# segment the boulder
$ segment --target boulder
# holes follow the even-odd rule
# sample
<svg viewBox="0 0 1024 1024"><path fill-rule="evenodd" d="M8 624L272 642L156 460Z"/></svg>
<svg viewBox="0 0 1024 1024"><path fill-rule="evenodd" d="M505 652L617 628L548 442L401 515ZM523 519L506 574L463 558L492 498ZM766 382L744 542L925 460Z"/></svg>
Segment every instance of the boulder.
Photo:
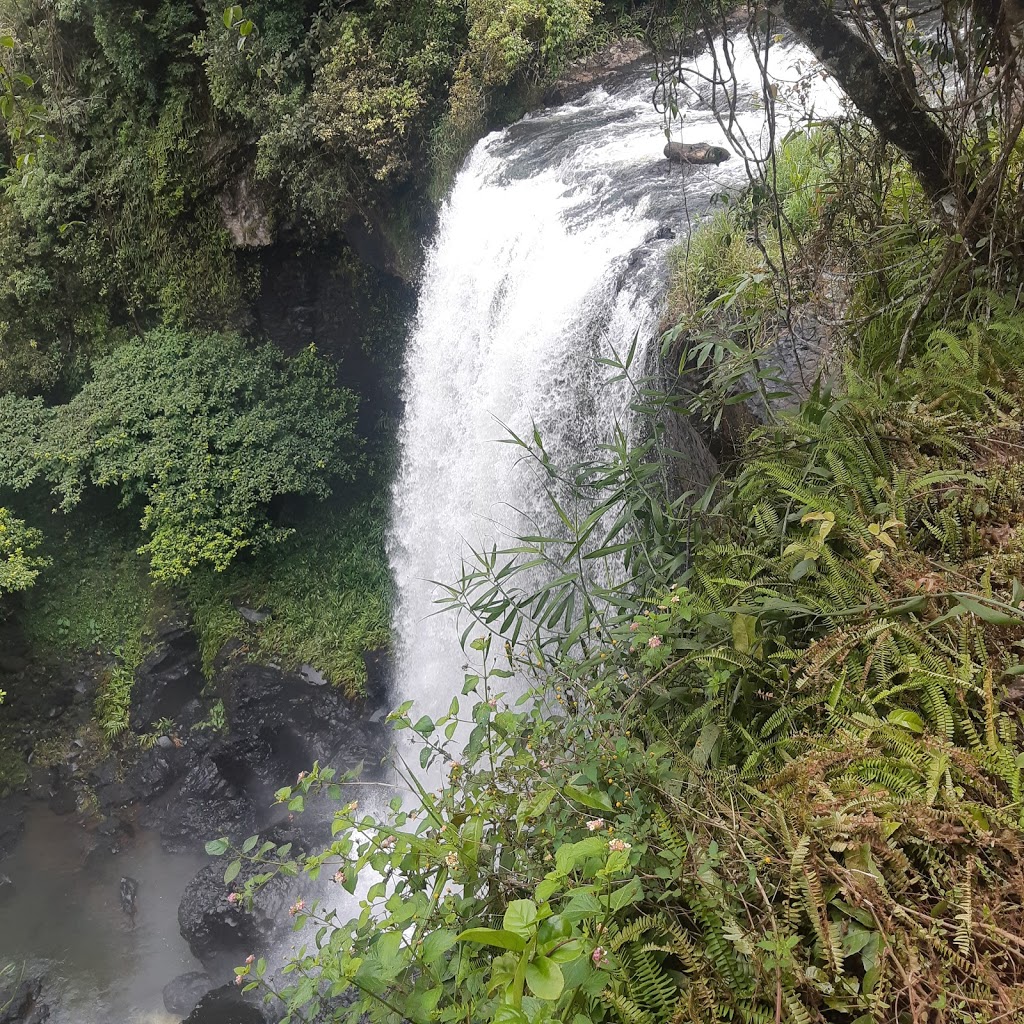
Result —
<svg viewBox="0 0 1024 1024"><path fill-rule="evenodd" d="M208 992L182 1024L266 1024L267 1019L259 1007L245 998L235 986L230 985Z"/></svg>
<svg viewBox="0 0 1024 1024"><path fill-rule="evenodd" d="M201 658L197 640L186 617L179 614L171 614L162 621L156 631L153 650L136 671L131 701L130 720L132 729L137 733L146 732L157 722L165 718L178 721L184 708L198 697L205 683L201 668Z"/></svg>
<svg viewBox="0 0 1024 1024"><path fill-rule="evenodd" d="M26 977L19 972L8 981L0 980L0 1024L43 1024L50 1019L50 1009L41 998L44 978L40 976Z"/></svg>
<svg viewBox="0 0 1024 1024"><path fill-rule="evenodd" d="M314 761L340 769L378 761L390 742L385 724L368 720L373 709L355 707L336 686L324 685L314 673L290 673L269 665L260 665L236 658L229 661L217 675L216 685L223 698L234 747L232 757L252 774L245 784L250 791L256 785L264 787L261 799L304 770L308 770Z"/></svg>
<svg viewBox="0 0 1024 1024"><path fill-rule="evenodd" d="M191 761L186 773L161 799L144 807L140 821L146 827L159 829L163 846L171 852L183 852L196 847L212 837L221 836L241 837L255 831L255 811L253 802L243 789L245 778L244 764L229 755L230 745L215 744Z"/></svg>
<svg viewBox="0 0 1024 1024"><path fill-rule="evenodd" d="M731 158L729 151L720 146L716 146L705 143L690 144L678 142L668 142L664 149L664 155L672 162L683 164L694 164L703 165L710 164L717 165Z"/></svg>
<svg viewBox="0 0 1024 1024"><path fill-rule="evenodd" d="M188 1016L208 993L215 988L215 984L207 973L195 971L180 975L164 986L162 994L165 1008L168 1013L182 1018Z"/></svg>
<svg viewBox="0 0 1024 1024"><path fill-rule="evenodd" d="M266 951L277 935L290 927L289 905L294 902L297 880L283 875L275 877L258 892L251 910L229 899L230 893L241 891L249 878L260 872L261 866L243 862L242 870L228 888L223 881L224 863L212 863L201 869L185 889L178 911L179 930L194 956L211 974L225 973L243 962L248 955ZM280 845L290 843L296 853L306 851L305 844L295 831L285 826L276 826L261 833L261 839Z"/></svg>

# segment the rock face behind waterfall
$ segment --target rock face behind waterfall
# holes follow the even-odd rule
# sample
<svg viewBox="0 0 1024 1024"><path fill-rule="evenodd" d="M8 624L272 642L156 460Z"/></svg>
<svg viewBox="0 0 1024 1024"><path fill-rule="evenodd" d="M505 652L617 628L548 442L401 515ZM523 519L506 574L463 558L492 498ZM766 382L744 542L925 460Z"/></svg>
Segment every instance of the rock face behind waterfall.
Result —
<svg viewBox="0 0 1024 1024"><path fill-rule="evenodd" d="M145 731L164 718L174 721L174 738L164 737L142 754L124 783L99 778L110 766L101 766L94 781L104 802L112 807L132 802L142 803L141 825L159 830L165 848L174 851L193 849L212 837L246 837L262 825L274 791L317 761L343 771L361 762L376 763L387 745L386 728L381 721L368 721L377 706L368 701L356 706L337 688L309 680L312 676L250 661L239 644L227 646L215 660L213 677L208 683L201 674L197 640L186 622L172 616L158 634L154 651L136 675L132 718L134 727ZM224 708L220 724L210 725L211 709L219 703Z"/></svg>

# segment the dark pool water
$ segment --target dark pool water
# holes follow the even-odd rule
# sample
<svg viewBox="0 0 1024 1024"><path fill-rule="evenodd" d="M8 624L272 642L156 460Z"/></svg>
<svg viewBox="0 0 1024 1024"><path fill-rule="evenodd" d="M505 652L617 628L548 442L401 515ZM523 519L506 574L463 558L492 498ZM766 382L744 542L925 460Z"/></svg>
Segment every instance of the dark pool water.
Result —
<svg viewBox="0 0 1024 1024"><path fill-rule="evenodd" d="M50 962L46 1000L51 1005L51 1024L176 1024L180 1019L164 1012L162 986L181 973L201 969L178 932L177 905L185 886L207 859L201 854L172 855L162 850L156 834L141 831L116 854L110 853L71 816L58 817L43 806L31 810L22 839L9 858L0 863L0 873L12 879L14 892L0 904L0 964L25 965L29 973L40 960ZM134 928L119 904L119 882L123 874L139 880Z"/></svg>

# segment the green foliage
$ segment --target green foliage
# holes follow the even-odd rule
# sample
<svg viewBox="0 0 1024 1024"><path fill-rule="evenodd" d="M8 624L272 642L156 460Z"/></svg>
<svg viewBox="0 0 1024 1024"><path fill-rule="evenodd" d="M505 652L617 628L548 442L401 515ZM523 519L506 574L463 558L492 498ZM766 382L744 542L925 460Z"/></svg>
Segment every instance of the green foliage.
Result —
<svg viewBox="0 0 1024 1024"><path fill-rule="evenodd" d="M352 695L362 691L367 676L362 653L386 646L390 638L390 577L384 542L385 495L379 492L373 498L363 498L349 509L329 506L328 514L311 516L298 523L292 536L265 552L258 562L240 562L221 574L196 576L187 585L187 595L199 633L207 670L221 645L236 636L265 656L273 656L295 667L307 662ZM270 610L270 617L255 627L244 623L236 608L243 605Z"/></svg>
<svg viewBox="0 0 1024 1024"><path fill-rule="evenodd" d="M133 669L142 658L142 637L157 600L147 581L145 561L138 554L127 524L101 520L92 504L86 503L60 523L63 529L48 528L41 553L60 569L44 573L24 597L18 618L29 642L40 653L66 656L85 650L118 655Z"/></svg>
<svg viewBox="0 0 1024 1024"><path fill-rule="evenodd" d="M130 667L119 665L111 670L101 685L95 701L95 711L96 719L107 741L112 741L128 732L130 720L130 705L133 682L133 673Z"/></svg>
<svg viewBox="0 0 1024 1024"><path fill-rule="evenodd" d="M0 507L0 598L7 594L26 590L34 584L41 570L51 563L49 559L37 553L42 541L42 534L11 514L9 510Z"/></svg>
<svg viewBox="0 0 1024 1024"><path fill-rule="evenodd" d="M765 168L763 181L756 182L738 200L714 212L700 228L674 249L670 261L672 273L668 302L668 315L672 324L681 323L688 328L700 323L720 322L724 313L729 320L757 317L764 319L769 330L792 297L781 290L771 275L788 271L815 237L831 224L829 209L835 203L837 159L834 143L820 130L809 132L794 132L785 139ZM808 282L799 279L791 283L806 288Z"/></svg>
<svg viewBox="0 0 1024 1024"><path fill-rule="evenodd" d="M1005 317L936 339L906 370L868 381L853 374L842 398L822 392L751 437L741 471L695 503L667 503L657 490L658 429L647 445L613 447L601 461L558 470L535 441L521 444L549 472L567 532L481 553L450 593L468 619L464 638L475 662L447 713L435 721L404 704L391 718L418 737L431 788L410 774L411 809L397 796L385 816L362 813L351 803L336 813L331 845L306 859L252 838L234 853L224 878L231 883L248 857L262 865L242 890L244 900L277 872L328 878L362 896L360 915L348 923L327 906L299 899L291 914L319 930L276 981L262 960L236 969L244 984L262 984L284 1000L293 1019L321 997L354 988L355 1002L331 1008L337 1020L446 1020L651 1024L699 1021L898 1022L919 1005L933 1022L964 1024L1024 1014L1019 941L1024 774L1015 681L1024 634L1019 458L1003 445L1023 413L1024 322ZM317 766L276 795L294 813L321 789L341 801L345 779ZM603 560L623 559L621 583L598 588ZM531 571L541 560L565 570L542 584ZM576 520L564 510L580 503L594 510ZM208 847L217 856L232 850L226 838ZM531 677L537 685L523 700L514 694Z"/></svg>
<svg viewBox="0 0 1024 1024"><path fill-rule="evenodd" d="M329 367L311 350L286 363L270 345L253 349L235 335L182 334L165 330L151 333L95 363L93 378L68 404L45 410L37 400L7 401L12 417L4 485L22 488L38 476L47 480L64 511L78 504L87 485L117 488L123 505L146 502L140 525L151 536L142 550L149 555L156 580L179 580L203 565L222 571L244 549L257 549L286 537L287 531L267 519L268 504L279 495L304 494L327 497L332 478L352 479L356 445L353 432L354 397L334 384Z"/></svg>
<svg viewBox="0 0 1024 1024"><path fill-rule="evenodd" d="M218 700L210 709L208 716L204 719L196 723L193 728L197 730L208 730L219 733L225 733L227 729L226 713L223 701Z"/></svg>

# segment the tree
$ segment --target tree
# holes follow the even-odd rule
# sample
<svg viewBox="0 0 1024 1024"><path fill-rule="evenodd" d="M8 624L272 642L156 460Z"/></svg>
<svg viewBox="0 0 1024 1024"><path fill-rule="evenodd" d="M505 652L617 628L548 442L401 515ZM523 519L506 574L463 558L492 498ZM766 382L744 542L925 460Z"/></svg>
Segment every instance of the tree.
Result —
<svg viewBox="0 0 1024 1024"><path fill-rule="evenodd" d="M8 509L0 507L0 599L12 593L23 591L32 586L42 569L51 563L49 559L36 553L43 539L40 531L26 525L24 521L15 517Z"/></svg>
<svg viewBox="0 0 1024 1024"><path fill-rule="evenodd" d="M40 399L0 397L0 486L22 490L38 479L46 480L63 511L78 505L87 487L115 490L122 506L142 506L141 527L150 536L142 550L149 554L155 579L177 581L201 567L223 570L244 550L254 550L282 538L289 532L271 521L270 502L282 495L328 496L335 481L353 478L360 447L354 433L355 396L335 383L332 369L311 348L289 361L270 345L253 347L237 335L184 333L165 329L148 333L93 364L93 378L67 404L47 408Z"/></svg>

